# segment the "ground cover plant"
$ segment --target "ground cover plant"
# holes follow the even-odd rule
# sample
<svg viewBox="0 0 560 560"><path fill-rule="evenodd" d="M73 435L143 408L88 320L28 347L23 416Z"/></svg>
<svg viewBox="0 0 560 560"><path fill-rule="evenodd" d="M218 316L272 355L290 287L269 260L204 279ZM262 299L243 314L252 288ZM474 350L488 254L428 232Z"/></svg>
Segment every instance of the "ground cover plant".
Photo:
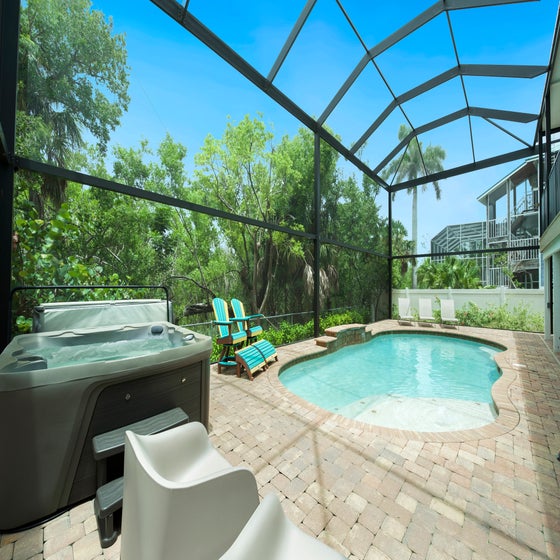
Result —
<svg viewBox="0 0 560 560"><path fill-rule="evenodd" d="M505 305L497 306L493 305L483 309L472 302L470 302L461 308L456 310L456 317L460 325L464 326L490 328L508 330L534 332L544 332L544 319L542 314L530 312L528 306L524 305L518 306L511 310ZM441 321L441 313L439 309L434 309L433 314L436 322ZM394 305L393 314L393 318L398 318L398 310Z"/></svg>

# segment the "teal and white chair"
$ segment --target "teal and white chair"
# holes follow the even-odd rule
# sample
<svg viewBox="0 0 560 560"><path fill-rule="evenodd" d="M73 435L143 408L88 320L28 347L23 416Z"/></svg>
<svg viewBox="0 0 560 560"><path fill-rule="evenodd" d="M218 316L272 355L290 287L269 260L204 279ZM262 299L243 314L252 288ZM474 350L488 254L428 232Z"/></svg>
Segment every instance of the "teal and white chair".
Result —
<svg viewBox="0 0 560 560"><path fill-rule="evenodd" d="M238 299L232 299L231 304L233 312L233 319L239 322L240 331L241 329L245 332L248 344L250 344L256 340L258 336L262 334L263 330L262 326L257 324L251 325L251 323L256 319L261 318L265 315L261 314L246 315L243 303Z"/></svg>
<svg viewBox="0 0 560 560"><path fill-rule="evenodd" d="M212 304L216 320L212 323L218 328L217 344L222 346L218 362L218 373L221 373L221 366L236 366L235 355L235 350L241 348L247 341L246 331L238 326L243 321L230 320L227 302L221 298L214 298Z"/></svg>

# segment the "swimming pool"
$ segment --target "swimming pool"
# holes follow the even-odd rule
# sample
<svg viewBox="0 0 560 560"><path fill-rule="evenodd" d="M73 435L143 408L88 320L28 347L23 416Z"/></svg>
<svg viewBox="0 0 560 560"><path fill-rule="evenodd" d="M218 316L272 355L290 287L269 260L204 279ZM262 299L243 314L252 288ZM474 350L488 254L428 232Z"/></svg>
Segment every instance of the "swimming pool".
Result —
<svg viewBox="0 0 560 560"><path fill-rule="evenodd" d="M421 431L446 431L478 427L492 422L497 417L490 390L500 374L493 356L502 349L481 342L459 337L415 332L380 334L363 344L348 346L334 352L290 366L282 371L279 378L282 384L293 393L320 407L347 417L382 426Z"/></svg>

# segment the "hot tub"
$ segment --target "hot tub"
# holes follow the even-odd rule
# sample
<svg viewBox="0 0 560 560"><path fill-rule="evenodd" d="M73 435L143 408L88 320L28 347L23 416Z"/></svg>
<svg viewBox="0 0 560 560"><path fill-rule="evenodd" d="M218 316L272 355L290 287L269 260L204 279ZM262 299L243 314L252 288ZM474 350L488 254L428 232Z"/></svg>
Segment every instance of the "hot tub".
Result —
<svg viewBox="0 0 560 560"><path fill-rule="evenodd" d="M0 530L9 530L32 523L94 495L96 490L96 465L93 458L92 437L177 407L182 408L192 421L208 422L209 360L212 347L211 338L165 322L27 334L15 337L0 355L0 447L2 454L0 465Z"/></svg>

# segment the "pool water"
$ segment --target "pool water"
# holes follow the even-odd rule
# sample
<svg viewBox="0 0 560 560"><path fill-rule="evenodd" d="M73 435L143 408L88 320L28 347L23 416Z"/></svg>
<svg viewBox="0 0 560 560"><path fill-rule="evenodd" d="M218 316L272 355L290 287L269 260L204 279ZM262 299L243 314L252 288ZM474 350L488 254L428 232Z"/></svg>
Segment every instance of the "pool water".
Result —
<svg viewBox="0 0 560 560"><path fill-rule="evenodd" d="M436 431L477 427L493 421L495 413L491 396L491 387L500 375L493 357L500 350L496 347L457 337L414 333L381 334L364 344L348 346L330 354L296 364L281 372L280 380L291 392L327 410L371 423L393 427Z"/></svg>

